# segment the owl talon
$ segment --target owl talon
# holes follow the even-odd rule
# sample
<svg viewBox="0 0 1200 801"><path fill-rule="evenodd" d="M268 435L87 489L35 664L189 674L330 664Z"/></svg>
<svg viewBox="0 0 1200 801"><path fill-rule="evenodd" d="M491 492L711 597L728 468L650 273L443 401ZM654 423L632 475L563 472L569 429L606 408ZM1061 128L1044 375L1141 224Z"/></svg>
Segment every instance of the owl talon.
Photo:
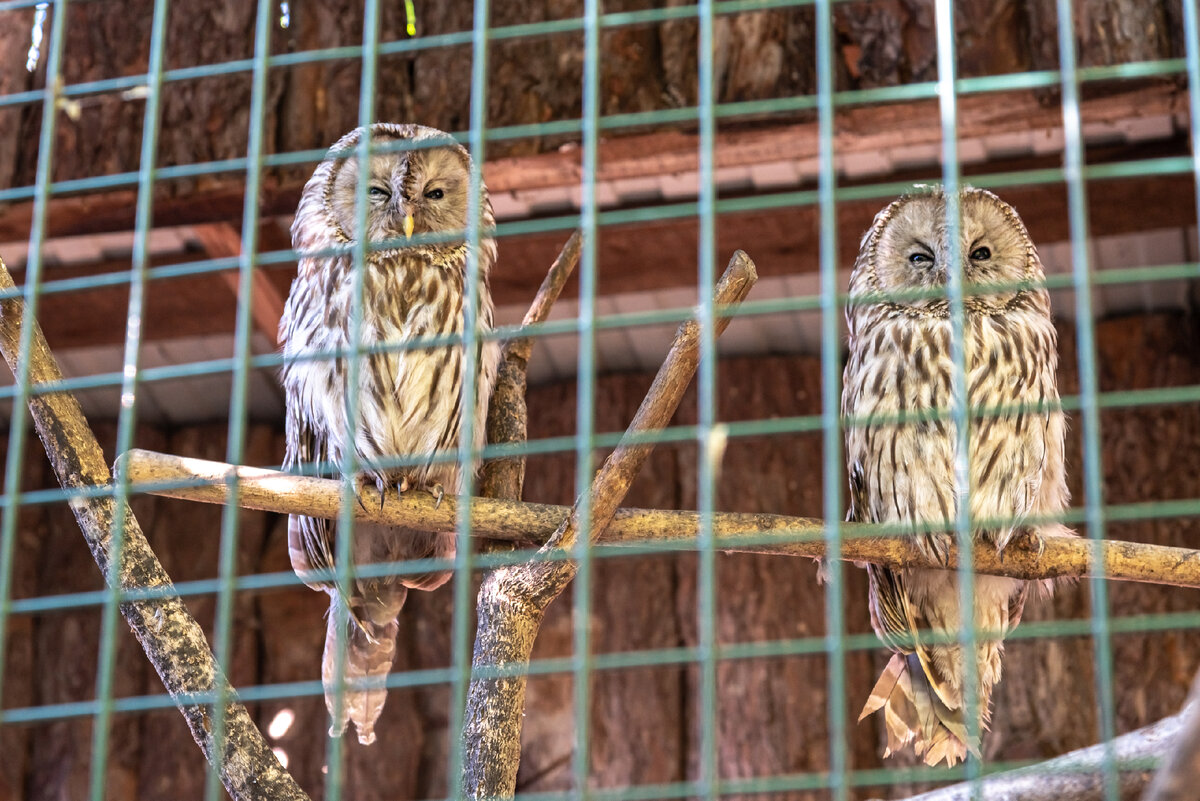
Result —
<svg viewBox="0 0 1200 801"><path fill-rule="evenodd" d="M363 490L365 486L365 477L361 474L354 477L352 481L352 491L356 501L364 513L369 512L363 499Z"/></svg>
<svg viewBox="0 0 1200 801"><path fill-rule="evenodd" d="M429 491L435 498L435 509L439 508L445 494L444 488L439 482L429 487Z"/></svg>
<svg viewBox="0 0 1200 801"><path fill-rule="evenodd" d="M1022 536L1023 542L1021 543L1023 547L1034 552L1036 556L1040 559L1044 552L1045 548L1045 538L1037 531L1031 529L1024 532Z"/></svg>
<svg viewBox="0 0 1200 801"><path fill-rule="evenodd" d="M410 489L410 485L407 476L403 476L401 480L397 486L398 493L402 494Z"/></svg>

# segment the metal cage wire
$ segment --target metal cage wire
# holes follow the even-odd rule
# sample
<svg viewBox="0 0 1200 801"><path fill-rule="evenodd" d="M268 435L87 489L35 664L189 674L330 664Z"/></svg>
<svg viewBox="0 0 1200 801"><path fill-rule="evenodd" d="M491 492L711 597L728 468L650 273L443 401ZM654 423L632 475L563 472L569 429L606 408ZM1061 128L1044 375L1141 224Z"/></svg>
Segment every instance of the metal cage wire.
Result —
<svg viewBox="0 0 1200 801"><path fill-rule="evenodd" d="M1074 289L1080 391L1062 399L1082 435L1084 502L1065 517L1099 543L1108 521L1195 516L1200 499L1108 505L1103 498L1100 410L1200 402L1200 386L1106 392L1099 388L1092 291L1098 286L1200 277L1195 262L1096 272L1088 260L1087 182L1133 175L1200 175L1200 136L1196 118L1200 87L1200 51L1194 2L1184 1L1186 58L1098 67L1077 67L1071 0L1058 0L1060 70L962 78L956 75L954 10L948 2L935 3L938 81L871 89L835 90L833 0L738 0L609 13L595 0L586 0L582 17L492 27L487 0L476 0L471 30L381 42L379 0L366 0L362 45L272 54L270 34L279 12L275 0L258 2L253 58L175 69L165 68L167 0L155 0L147 73L64 85L60 78L66 25L74 3L50 0L44 88L0 96L0 107L40 106L42 117L35 184L0 188L0 202L30 202L33 210L22 295L26 312L19 362L26 366L40 297L108 285L130 286L122 371L69 377L59 385L33 387L24 369L2 395L14 408L9 436L0 535L0 655L13 618L90 607L101 609L102 629L94 700L0 709L0 727L85 717L93 720L90 799L104 798L112 716L172 706L164 694L117 696L114 683L119 606L129 595L118 590L14 598L12 572L22 507L70 501L69 493L53 488L22 491L23 456L29 436L25 407L38 393L120 387L117 451L134 445L140 386L198 375L232 375L226 459L236 465L244 460L250 374L280 367L280 356L251 352L253 269L296 259L293 250L258 252L259 191L264 169L316 163L325 151L271 153L264 137L269 71L326 61L356 61L361 67L360 126L374 122L379 57L468 44L472 49L469 128L454 134L474 155L471 184L478 189L489 144L552 134L577 136L581 143L580 211L498 223L496 237L582 229L578 315L534 327L534 337L577 334L576 435L529 441L521 454L574 453L584 531L589 517L588 490L599 450L612 447L620 435L596 429L597 333L698 318L702 333L696 425L670 427L651 439L665 443L693 442L698 449L697 510L701 513L696 613L698 646L595 653L589 625L574 626L572 657L534 660L529 674L571 673L575 744L570 769L579 798L678 798L814 790L845 800L857 790L900 782L981 776L1012 764L970 760L960 770L913 768L855 769L847 761L846 742L852 736L844 664L848 652L881 648L875 636L847 633L843 568L842 425L839 413L844 287L839 284L838 207L843 201L890 198L911 185L906 182L844 183L836 171L835 117L840 108L937 98L942 136L940 180L952 195L963 183L956 113L960 97L1019 89L1056 89L1064 132L1063 165L970 176L976 186L1066 185L1071 248L1070 275L1048 277L1047 286ZM720 439L815 432L822 436L825 537L832 569L826 585L825 635L773 641L721 644L715 624L718 593L714 532ZM820 314L821 414L721 423L716 403L720 372L715 332L716 231L720 215L816 205L820 220L819 293L800 297L750 299L735 315ZM822 772L746 778L722 777L718 770L718 667L732 660L822 654L828 659L828 769ZM698 773L688 781L607 789L589 787L589 675L602 670L690 665L698 669ZM817 91L814 95L718 103L713 73L714 20L732 13L815 6ZM695 217L699 227L696 307L604 315L597 312L597 232L608 226ZM1186 78L1192 153L1086 164L1079 89L1090 82L1149 78ZM697 20L700 57L697 106L605 115L601 108L602 33L615 29L681 19ZM234 358L148 368L141 365L143 300L149 282L237 269L238 303ZM582 112L580 119L488 127L488 44L582 31L584 52ZM699 134L699 195L695 200L607 210L596 197L600 136L666 125L693 125ZM152 267L148 246L156 182L217 175L245 177L241 256ZM817 187L721 198L715 178L718 124L802 112L814 114L820 132ZM238 73L252 76L247 157L160 167L156 163L163 98L182 80ZM134 247L128 272L78 278L48 278L43 253L51 198L121 188L137 189ZM146 103L138 171L52 181L56 119L69 103L115 92ZM526 559L531 553L472 554L466 515L459 526L453 597L452 665L445 669L392 672L386 686L398 689L444 684L450 686L448 798L461 798L463 708L471 675L473 572ZM1116 733L1112 636L1131 631L1197 630L1200 614L1192 612L1115 617L1110 614L1105 579L1088 579L1092 612L1088 620L1026 621L1010 639L1089 635L1095 650L1101 742L1110 743ZM178 583L173 590L186 598L216 596L213 650L222 665L231 660L237 594L298 585L293 573L238 575L239 510L230 504L221 516L219 574L211 579ZM581 564L574 584L573 619L586 622L592 613L594 561L616 555L583 539L569 555ZM949 286L957 336L956 407L950 411L965 446L967 413L961 336L963 292L960 279ZM323 694L320 681L237 687L247 702ZM344 745L328 740L326 798L342 798ZM1110 746L1105 764L1105 799L1118 799L1118 762ZM959 551L969 560L973 543L965 503L956 522ZM336 579L345 588L352 579L349 539L341 538ZM339 526L351 529L356 498L345 481ZM475 254L481 239L476 190L466 238ZM42 7L36 0L0 1L0 12ZM122 503L141 490L119 480L110 491ZM619 556L672 550L661 542L619 551ZM217 798L222 789L215 767L210 769L206 798ZM972 604L972 572L962 571L961 598ZM464 352L473 355L480 332L468 325ZM467 464L473 457L468 434L456 458ZM966 488L966 447L957 465L960 486ZM968 626L959 641L971 650L977 633ZM219 696L213 714L217 733L224 724ZM367 201L360 195L356 213L362 226ZM358 243L353 256L361 268L366 246ZM353 324L362 323L360 285ZM949 228L956 231L958 212L951 203ZM493 336L508 338L517 328L500 327ZM483 457L513 452L490 445ZM0 692L7 664L0 658ZM353 474L356 463L336 465Z"/></svg>

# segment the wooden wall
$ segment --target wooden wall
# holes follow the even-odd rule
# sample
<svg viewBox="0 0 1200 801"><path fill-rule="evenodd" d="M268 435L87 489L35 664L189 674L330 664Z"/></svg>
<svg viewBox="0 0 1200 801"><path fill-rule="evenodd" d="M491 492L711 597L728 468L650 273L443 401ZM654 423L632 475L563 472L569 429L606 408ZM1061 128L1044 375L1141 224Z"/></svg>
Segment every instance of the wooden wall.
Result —
<svg viewBox="0 0 1200 801"><path fill-rule="evenodd" d="M731 660L718 667L718 769L723 779L824 771L831 745L826 730L828 661L821 655ZM589 681L591 783L600 787L675 781L697 776L700 731L696 668L670 666L596 672ZM1042 758L1097 741L1093 644L1087 635L1010 642L986 753L990 759ZM603 559L596 564L590 624L596 653L696 645L696 558L685 554ZM1115 503L1200 497L1200 407L1191 404L1104 411L1102 441L1106 500ZM347 799L440 799L445 791L448 691L434 687L393 691L371 748L347 742ZM721 644L752 643L824 635L824 602L812 563L785 557L735 555L718 557L717 633ZM94 696L101 610L90 607L10 618L3 704L7 709L86 700ZM323 637L324 595L299 588L238 594L230 674L238 687L317 679ZM718 503L721 509L820 516L822 491L819 433L733 440L724 461ZM169 709L115 715L107 774L111 798L172 799L200 797L204 763L177 711ZM1099 326L1100 385L1105 391L1200 384L1200 337L1192 318L1162 315L1108 321ZM91 723L87 717L0 728L0 801L80 798L88 781ZM1194 630L1115 634L1116 677L1113 689L1121 732L1177 710L1200 660L1200 638ZM16 599L101 589L101 580L66 506L60 503L23 509L13 570ZM817 413L821 386L816 359L795 356L725 360L720 367L720 411L726 421ZM531 679L519 790L555 790L569 788L574 729L571 675ZM134 507L152 543L177 582L215 576L220 510L214 507L144 497ZM287 752L292 771L314 798L321 798L327 722L321 698L309 697L251 705L264 729L280 709L294 709L297 721L276 743ZM397 671L449 666L451 587L414 596L402 619ZM691 446L659 447L634 486L629 505L690 508L695 504L695 453ZM288 571L283 520L274 514L244 513L238 540L240 574ZM1196 609L1197 591L1116 583L1108 586L1115 617ZM650 382L649 375L609 375L597 384L598 430L623 429ZM528 398L535 438L573 432L574 385L535 387ZM220 426L198 426L176 431L140 431L137 445L203 457L223 458L225 430ZM1109 537L1194 547L1200 542L1200 521L1192 517L1111 525ZM573 492L572 456L534 458L528 466L529 500L568 502ZM122 625L117 641L117 695L161 694L159 681ZM880 647L847 653L845 709L855 717L886 655ZM571 654L570 596L553 606L537 646L539 658ZM1031 604L1026 619L1087 617L1090 609L1087 583L1062 587L1053 603ZM847 745L854 768L879 767L879 733L873 721L850 726ZM847 566L847 632L869 632L862 571ZM277 427L252 427L246 450L248 463L277 463L283 450ZM25 459L26 488L48 485L48 469L35 441ZM1064 330L1062 384L1067 393L1077 388L1072 331ZM1071 429L1072 486L1081 501L1078 420ZM187 606L210 627L214 599L191 597ZM694 394L677 415L679 424L694 420ZM912 788L873 788L868 795L898 797ZM789 798L821 798L821 794L790 793Z"/></svg>
<svg viewBox="0 0 1200 801"><path fill-rule="evenodd" d="M714 87L721 102L793 97L815 92L814 10L809 6L719 16L714 22ZM697 24L692 19L607 29L601 36L600 101L603 114L640 112L693 106L697 103ZM837 85L843 89L888 86L937 78L932 0L866 0L835 7ZM528 38L495 40L489 45L488 126L502 126L579 119L582 99L583 33L576 31ZM361 66L357 56L270 69L264 134L267 153L326 147L357 124ZM250 71L170 81L164 88L158 166L244 157L246 152L251 92ZM959 70L964 77L1057 68L1057 23L1053 0L960 0L956 3ZM376 117L462 131L469 123L471 48L466 44L382 56L378 68ZM1077 46L1081 65L1102 65L1183 56L1180 0L1074 0ZM127 3L77 3L70 6L62 73L66 85L146 73L153 1L137 0ZM83 98L79 119L58 116L53 175L56 181L138 170L145 102L112 92ZM167 27L166 69L200 67L253 57L255 4L231 0L172 4ZM290 28L272 30L272 55L361 44L363 3L342 0L328 3L292 2ZM0 187L34 183L41 105L0 106ZM41 67L31 76L24 68L33 8L0 13L0 95L38 89L44 85L45 46ZM507 26L580 17L583 5L577 0L522 0L492 4L490 25ZM469 0L441 3L416 3L419 37L470 31L473 22ZM490 155L538 152L579 137L571 134L492 143ZM403 3L383 3L381 41L405 40ZM164 190L179 195L235 176L215 176L167 182ZM654 5L636 0L607 0L604 12L630 11ZM307 173L307 167L296 167L292 179Z"/></svg>

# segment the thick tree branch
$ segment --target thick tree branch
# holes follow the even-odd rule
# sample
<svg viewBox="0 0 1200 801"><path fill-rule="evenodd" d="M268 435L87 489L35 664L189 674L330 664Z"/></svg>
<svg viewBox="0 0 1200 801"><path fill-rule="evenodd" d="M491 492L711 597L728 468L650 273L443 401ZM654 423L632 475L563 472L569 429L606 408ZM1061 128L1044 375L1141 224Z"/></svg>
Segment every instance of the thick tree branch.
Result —
<svg viewBox="0 0 1200 801"><path fill-rule="evenodd" d="M1104 743L1071 752L1036 765L983 778L978 796L972 796L969 783L957 784L912 797L905 801L968 801L974 797L982 801L1099 801L1105 797L1104 767L1107 757ZM1162 758L1182 737L1186 719L1200 713L1200 704L1192 702L1180 713L1114 739L1111 743L1114 762L1119 771L1118 784L1123 799L1139 791L1151 780L1150 761ZM1183 795L1169 797L1193 799L1197 796L1194 790Z"/></svg>
<svg viewBox="0 0 1200 801"><path fill-rule="evenodd" d="M1189 801L1197 796L1200 785L1200 672L1196 673L1185 710L1179 714L1180 730L1169 753L1144 796L1144 801Z"/></svg>
<svg viewBox="0 0 1200 801"><path fill-rule="evenodd" d="M153 599L121 602L122 614L184 716L193 735L207 758L218 766L223 783L234 800L308 799L304 793L279 763L242 704L236 701L212 654L202 630L173 590L172 582L149 545L129 507L119 510L113 497L80 495L72 497L70 505L103 576L111 577L113 525L119 516L123 521L120 561L117 572L120 590L135 591L151 588L159 591ZM111 477L104 455L73 394L63 392L33 394L28 402L33 421L58 479L65 490L96 488L109 484ZM19 346L25 306L18 297L0 301L0 349L15 375L18 371ZM33 323L28 367L31 386L62 381L62 375L37 322ZM212 700L206 704L197 698L213 698L221 686L231 692L224 713L223 754L215 753ZM0 292L16 289L11 276L0 259Z"/></svg>
<svg viewBox="0 0 1200 801"><path fill-rule="evenodd" d="M134 449L121 457L122 467L137 490L196 501L225 503L227 477L234 471L239 479L239 503L246 508L336 518L340 506L340 484L335 480L293 476L276 471L187 458ZM1002 557L989 548L974 549L974 569L979 573L1033 579L1098 575L1111 579L1200 588L1200 550L1121 541L1100 542L1103 570L1092 569L1092 542L1074 537L1047 538L1042 555L1017 542L1012 544ZM818 558L826 554L821 520L767 514L717 513L711 518L718 547L726 551L761 552ZM533 543L545 542L564 523L569 507L473 497L471 504L471 532L484 539ZM598 540L608 545L665 541L685 545L696 540L700 517L695 512L622 508ZM411 527L452 528L457 518L458 499L447 494L439 508L424 493L407 493L381 510L373 488L363 490L365 509L355 507L358 520ZM874 536L861 525L843 524L842 559L900 567L944 567L923 557L908 536ZM958 567L957 551L952 547L947 567Z"/></svg>

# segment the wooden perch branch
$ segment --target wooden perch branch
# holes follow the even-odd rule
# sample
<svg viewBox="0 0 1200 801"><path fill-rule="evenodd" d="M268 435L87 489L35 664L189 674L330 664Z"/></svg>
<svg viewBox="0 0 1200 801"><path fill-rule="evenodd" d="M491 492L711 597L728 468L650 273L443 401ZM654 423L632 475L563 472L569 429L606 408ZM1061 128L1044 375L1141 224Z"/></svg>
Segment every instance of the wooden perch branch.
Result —
<svg viewBox="0 0 1200 801"><path fill-rule="evenodd" d="M232 472L239 477L239 502L244 508L335 518L340 506L340 484L336 480L294 476L281 472L188 458L133 449L119 461L136 490L196 501L226 503L226 481ZM1200 550L1112 540L1100 543L1103 570L1092 570L1092 542L1074 537L1048 537L1042 556L1013 542L1002 558L991 549L975 548L974 569L979 573L1026 579L1097 576L1110 579L1200 588ZM711 517L718 548L726 551L771 553L818 558L825 555L824 526L821 520L768 514L716 513ZM570 507L480 498L471 499L471 529L476 536L495 541L545 543L567 517ZM598 540L608 545L668 541L684 544L696 540L700 518L694 512L621 508ZM356 506L357 520L410 527L453 528L459 506L456 497L447 494L440 507L422 493L407 493L397 502L391 500L381 512L374 488L363 489L365 510ZM875 563L895 567L944 567L924 557L907 536L872 536L861 525L843 524L842 559ZM956 549L952 547L947 567L956 568L959 564Z"/></svg>
<svg viewBox="0 0 1200 801"><path fill-rule="evenodd" d="M905 801L1035 801L1099 801L1105 797L1104 769L1107 749L1104 743L1071 752L1039 764L986 777L981 781L979 795L972 795L970 783L961 783L911 797ZM1113 756L1119 771L1118 784L1122 798L1130 797L1150 782L1151 770L1143 763L1163 757L1182 738L1187 718L1200 716L1200 705L1193 700L1181 713L1111 740ZM1163 798L1195 799L1194 783L1190 792ZM1136 763L1134 768L1121 769L1121 764Z"/></svg>
<svg viewBox="0 0 1200 801"><path fill-rule="evenodd" d="M572 549L581 534L581 503L590 503L590 527L582 535L594 541L607 526L654 445L630 440L632 436L664 427L675 410L699 362L699 326L692 320L681 325L665 360L620 444L598 471L588 495L578 501L534 559L526 563L493 570L485 579L478 595L478 624L472 664L474 676L469 690L462 737L464 750L463 793L474 799L510 798L514 795L519 758L526 675L502 676L488 675L498 668L527 666L546 608L563 590L578 571L575 561L546 561L542 556L554 549ZM737 251L716 289L716 302L727 305L742 302L757 278L753 264L744 253ZM718 333L728 324L728 317L717 322Z"/></svg>
<svg viewBox="0 0 1200 801"><path fill-rule="evenodd" d="M120 603L121 612L185 718L193 736L207 758L218 766L223 784L236 801L308 799L277 759L242 704L234 699L200 627L173 590L171 580L153 552L130 508L121 510L123 544L117 573L121 590L157 589L161 594L151 600L131 600ZM32 395L28 403L34 424L61 485L67 491L108 485L111 478L105 457L74 396L64 392ZM79 495L69 503L101 573L108 579L112 574L112 531L119 510L113 497ZM18 297L0 302L0 349L16 376L25 305ZM34 321L28 363L30 384L35 385L62 381L62 375L39 326ZM229 692L224 712L223 754L215 753L212 705L195 700L199 697L214 697L221 686ZM13 279L0 259L0 290L15 289Z"/></svg>

